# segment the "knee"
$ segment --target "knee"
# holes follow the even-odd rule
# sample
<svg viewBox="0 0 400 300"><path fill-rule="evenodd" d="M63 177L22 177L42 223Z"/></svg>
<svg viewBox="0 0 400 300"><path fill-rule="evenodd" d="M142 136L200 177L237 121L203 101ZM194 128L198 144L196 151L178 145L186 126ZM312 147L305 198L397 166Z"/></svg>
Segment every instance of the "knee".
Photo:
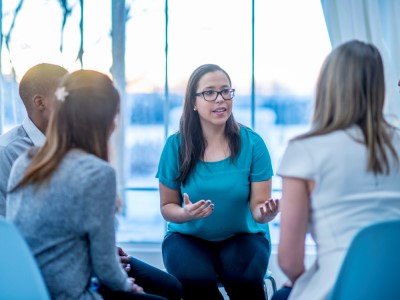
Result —
<svg viewBox="0 0 400 300"><path fill-rule="evenodd" d="M274 293L272 297L272 300L287 300L290 294L292 288L284 287Z"/></svg>

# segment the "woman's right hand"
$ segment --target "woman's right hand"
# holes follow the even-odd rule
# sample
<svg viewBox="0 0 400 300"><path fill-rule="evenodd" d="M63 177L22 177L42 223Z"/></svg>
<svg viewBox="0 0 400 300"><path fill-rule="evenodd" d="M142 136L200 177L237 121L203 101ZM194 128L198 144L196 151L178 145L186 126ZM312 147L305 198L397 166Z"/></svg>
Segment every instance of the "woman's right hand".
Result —
<svg viewBox="0 0 400 300"><path fill-rule="evenodd" d="M200 200L194 204L191 202L187 193L184 193L184 204L183 209L186 214L191 218L189 219L199 219L208 217L213 211L214 207L214 204L210 201L212 200Z"/></svg>

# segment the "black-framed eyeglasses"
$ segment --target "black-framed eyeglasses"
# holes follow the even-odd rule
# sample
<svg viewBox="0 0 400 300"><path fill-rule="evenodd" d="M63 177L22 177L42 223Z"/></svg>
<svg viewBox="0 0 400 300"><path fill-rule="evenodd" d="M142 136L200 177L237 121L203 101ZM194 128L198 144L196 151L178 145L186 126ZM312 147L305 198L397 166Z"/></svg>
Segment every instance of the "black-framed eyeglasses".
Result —
<svg viewBox="0 0 400 300"><path fill-rule="evenodd" d="M221 95L224 100L229 100L233 99L234 95L235 89L224 89L220 91L209 90L201 92L194 94L197 96L203 96L204 100L209 101L211 102L216 100L218 97L218 95Z"/></svg>

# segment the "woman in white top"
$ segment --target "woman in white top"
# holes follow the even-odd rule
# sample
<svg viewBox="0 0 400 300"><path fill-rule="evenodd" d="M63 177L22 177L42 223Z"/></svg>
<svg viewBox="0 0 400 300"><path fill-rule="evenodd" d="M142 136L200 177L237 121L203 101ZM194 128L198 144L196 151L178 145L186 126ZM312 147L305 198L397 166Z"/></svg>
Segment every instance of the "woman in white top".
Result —
<svg viewBox="0 0 400 300"><path fill-rule="evenodd" d="M273 299L328 299L347 250L355 234L366 225L385 220L400 218L400 172L399 168L400 142L399 131L385 121L383 114L385 92L384 71L380 54L375 46L358 41L350 41L333 50L323 64L317 85L315 106L312 124L310 131L290 141L277 173L283 178L281 215L281 231L279 247L279 265L290 281L275 294ZM316 243L317 257L313 266L306 270L304 264L304 242L308 229Z"/></svg>

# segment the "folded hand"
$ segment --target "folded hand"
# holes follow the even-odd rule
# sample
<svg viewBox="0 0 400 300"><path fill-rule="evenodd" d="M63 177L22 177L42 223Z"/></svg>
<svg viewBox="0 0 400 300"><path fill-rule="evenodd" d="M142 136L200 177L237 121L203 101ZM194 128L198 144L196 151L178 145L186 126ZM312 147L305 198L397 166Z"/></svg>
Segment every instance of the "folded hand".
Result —
<svg viewBox="0 0 400 300"><path fill-rule="evenodd" d="M133 292L140 293L144 294L145 293L143 288L135 283L135 279L130 277L131 278L129 278L132 283L132 286L131 291Z"/></svg>
<svg viewBox="0 0 400 300"><path fill-rule="evenodd" d="M126 272L129 272L131 268L130 264L131 262L131 258L125 253L123 249L117 246L118 252L119 258L120 256L120 261L122 266Z"/></svg>

